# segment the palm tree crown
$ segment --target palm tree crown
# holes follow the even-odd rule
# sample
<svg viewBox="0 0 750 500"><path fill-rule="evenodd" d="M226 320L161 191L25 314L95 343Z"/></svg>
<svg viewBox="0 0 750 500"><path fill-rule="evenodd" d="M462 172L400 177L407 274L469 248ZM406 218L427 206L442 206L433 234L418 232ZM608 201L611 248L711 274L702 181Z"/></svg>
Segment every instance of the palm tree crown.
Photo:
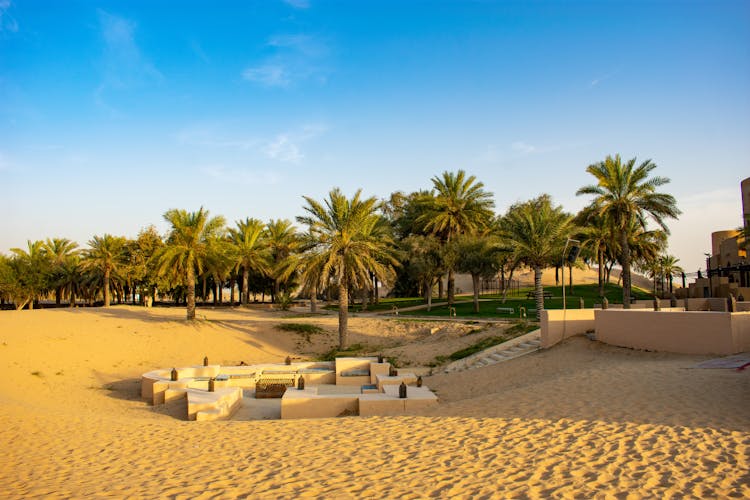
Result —
<svg viewBox="0 0 750 500"><path fill-rule="evenodd" d="M266 275L270 269L268 263L268 251L264 236L264 224L259 219L247 218L243 221L236 221L236 228L231 228L229 234L236 270L242 269L243 276L242 291L242 304L249 304L249 280L251 271L256 271Z"/></svg>
<svg viewBox="0 0 750 500"><path fill-rule="evenodd" d="M483 183L477 182L475 176L467 176L464 170L460 170L456 173L444 171L441 177L434 177L432 181L434 189L433 196L424 198L425 210L417 219L418 223L422 224L425 231L439 236L443 242L447 244L456 236L462 234L476 234L491 224L494 217L492 194L484 190ZM454 299L453 266L448 266L448 301L451 305Z"/></svg>
<svg viewBox="0 0 750 500"><path fill-rule="evenodd" d="M361 189L350 200L337 187L329 193L328 199L321 203L309 197L303 197L308 204L304 208L308 215L297 218L299 222L307 225L314 240L308 251L306 271L303 280L317 279L319 284L324 285L332 278L339 284L339 343L342 350L347 344L348 296L350 287L355 286L364 287L369 286L371 271L383 282L393 276L393 266L398 264L393 256L391 240L384 231L388 226L378 212L379 204L375 197L361 199Z"/></svg>
<svg viewBox="0 0 750 500"><path fill-rule="evenodd" d="M586 171L595 177L597 184L585 186L579 189L577 195L590 194L595 196L591 208L600 215L606 216L619 236L620 244L620 262L622 266L623 286L623 303L625 308L630 308L630 269L631 263L630 248L628 244L628 233L632 224L636 223L645 228L647 224L646 219L649 215L666 233L668 229L665 223L665 218L675 218L680 214L673 196L658 192L657 188L668 183L669 179L657 176L649 178L649 174L657 167L651 160L647 160L636 166L636 157L623 163L619 155L607 157L604 161L588 166Z"/></svg>
<svg viewBox="0 0 750 500"><path fill-rule="evenodd" d="M572 216L564 212L561 206L554 206L549 195L543 195L537 198L511 207L506 215L501 221L500 235L512 249L514 259L532 268L535 274L535 296L537 308L537 318L538 320L544 307L543 296L543 290L541 281L542 270L560 259L567 237L575 231Z"/></svg>
<svg viewBox="0 0 750 500"><path fill-rule="evenodd" d="M104 296L104 307L109 307L111 294L111 281L113 274L117 273L120 267L124 263L126 243L127 240L123 237L117 237L109 234L105 234L101 237L95 236L88 242L89 248L83 252L84 258L83 265L88 271L102 274L95 280L98 282L100 278Z"/></svg>
<svg viewBox="0 0 750 500"><path fill-rule="evenodd" d="M189 212L177 209L170 209L164 214L164 218L172 226L165 245L158 254L159 271L163 273L168 269L176 274L184 277L187 288L187 320L195 320L195 279L196 271L201 274L208 250L209 241L223 230L225 222L222 216L210 218L209 212L202 207L196 212Z"/></svg>

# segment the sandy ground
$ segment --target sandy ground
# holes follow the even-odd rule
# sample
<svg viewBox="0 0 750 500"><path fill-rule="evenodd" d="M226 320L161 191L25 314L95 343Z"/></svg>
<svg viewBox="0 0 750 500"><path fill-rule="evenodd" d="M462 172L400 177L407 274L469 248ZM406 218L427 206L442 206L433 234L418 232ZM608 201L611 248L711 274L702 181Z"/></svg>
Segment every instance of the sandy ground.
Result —
<svg viewBox="0 0 750 500"><path fill-rule="evenodd" d="M204 355L219 363L274 361L306 352L325 352L335 341L335 318L290 318L283 312L199 309L200 322L185 324L183 309L104 308L0 312L0 444L3 456L0 477L1 495L6 498L120 497L147 498L419 498L598 497L621 498L662 497L750 498L750 371L688 369L706 357L650 353L611 348L578 337L549 350L470 372L428 377L425 383L436 390L442 401L437 409L419 416L276 421L185 422L165 407L153 408L139 399L139 375L151 369L200 363ZM351 319L352 341L399 349L402 357L425 360L466 340L469 326L428 333L436 325L358 318ZM330 331L305 340L298 335L278 331L273 326L283 321L314 322Z"/></svg>

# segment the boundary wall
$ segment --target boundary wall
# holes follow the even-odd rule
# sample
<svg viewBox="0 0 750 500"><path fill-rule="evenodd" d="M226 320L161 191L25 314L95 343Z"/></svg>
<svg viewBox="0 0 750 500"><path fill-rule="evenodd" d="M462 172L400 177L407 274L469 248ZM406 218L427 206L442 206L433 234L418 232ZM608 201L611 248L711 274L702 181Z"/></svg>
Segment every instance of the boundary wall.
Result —
<svg viewBox="0 0 750 500"><path fill-rule="evenodd" d="M596 340L612 345L637 349L689 354L708 354L727 355L750 351L750 312L686 311L682 308L664 308L660 311L637 309L626 310L618 309L596 309L548 310L542 311L541 326L541 348L548 348L570 337L594 331Z"/></svg>

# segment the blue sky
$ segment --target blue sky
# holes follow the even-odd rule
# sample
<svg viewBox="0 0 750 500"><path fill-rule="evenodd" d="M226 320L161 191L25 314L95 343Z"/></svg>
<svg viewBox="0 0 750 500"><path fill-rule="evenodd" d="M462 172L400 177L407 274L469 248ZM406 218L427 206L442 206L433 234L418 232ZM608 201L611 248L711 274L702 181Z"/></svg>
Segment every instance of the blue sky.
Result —
<svg viewBox="0 0 750 500"><path fill-rule="evenodd" d="M61 235L85 244L93 235L108 232L132 237L150 223L165 231L162 215L168 208L198 209L201 205L231 221L246 217L292 219L302 212L303 194L321 199L333 186L385 198L392 192L429 188L432 176L461 168L477 176L495 196L497 210L545 192L572 212L588 202L574 192L592 180L584 168L610 154L654 160L684 214L672 227L671 250L689 271L704 264L703 253L710 250L710 231L741 225L739 180L750 176L750 1L389 2L296 0L212 2L129 1L0 1L0 253L31 240Z"/></svg>

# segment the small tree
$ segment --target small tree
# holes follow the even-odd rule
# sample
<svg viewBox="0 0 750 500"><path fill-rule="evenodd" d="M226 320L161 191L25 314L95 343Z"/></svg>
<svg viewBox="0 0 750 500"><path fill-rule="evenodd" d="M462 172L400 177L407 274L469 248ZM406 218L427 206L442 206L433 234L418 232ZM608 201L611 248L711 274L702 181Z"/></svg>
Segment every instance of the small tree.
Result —
<svg viewBox="0 0 750 500"><path fill-rule="evenodd" d="M479 299L480 279L495 276L501 265L501 253L502 249L497 239L489 236L482 237L464 235L453 241L457 256L457 271L468 273L472 276L474 312L479 314Z"/></svg>

